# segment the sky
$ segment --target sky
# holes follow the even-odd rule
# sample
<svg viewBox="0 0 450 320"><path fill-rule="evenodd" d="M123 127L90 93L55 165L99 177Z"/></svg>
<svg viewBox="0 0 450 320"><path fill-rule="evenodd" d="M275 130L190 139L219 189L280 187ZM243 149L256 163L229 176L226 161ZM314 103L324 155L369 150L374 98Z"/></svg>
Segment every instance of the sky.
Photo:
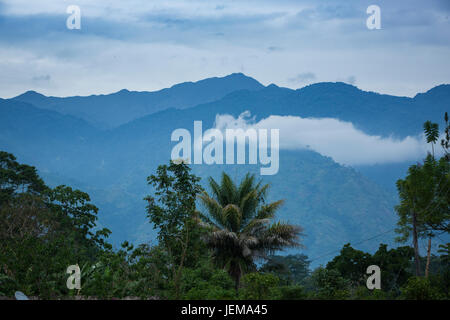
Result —
<svg viewBox="0 0 450 320"><path fill-rule="evenodd" d="M103 94L126 89L140 91L151 91L169 87L177 83L242 72L266 85L273 83L290 88L299 88L312 83L327 81L344 81L365 90L400 96L413 96L437 85L450 82L450 0L227 0L97 0L0 0L0 98L10 98L31 89L47 95L60 96ZM78 5L81 13L81 30L71 30L66 27L68 5ZM379 5L381 12L381 29L369 30L366 25L368 6Z"/></svg>

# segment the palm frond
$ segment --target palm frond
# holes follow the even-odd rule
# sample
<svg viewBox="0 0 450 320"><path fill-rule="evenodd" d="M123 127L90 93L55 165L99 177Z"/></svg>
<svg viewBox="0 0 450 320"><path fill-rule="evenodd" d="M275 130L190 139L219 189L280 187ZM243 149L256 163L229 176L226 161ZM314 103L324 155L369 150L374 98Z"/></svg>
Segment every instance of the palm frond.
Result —
<svg viewBox="0 0 450 320"><path fill-rule="evenodd" d="M241 209L237 206L233 204L228 204L227 206L223 208L222 212L222 216L226 222L227 225L229 229L235 232L239 232L240 230L241 223L242 217Z"/></svg>
<svg viewBox="0 0 450 320"><path fill-rule="evenodd" d="M227 226L227 222L223 214L222 213L222 206L218 203L216 199L212 198L205 192L198 196L206 208L207 209L210 216L215 223L221 226L226 228Z"/></svg>
<svg viewBox="0 0 450 320"><path fill-rule="evenodd" d="M257 219L270 219L274 218L275 214L276 211L284 204L284 200L280 200L264 205L262 205L259 209L255 217Z"/></svg>
<svg viewBox="0 0 450 320"><path fill-rule="evenodd" d="M254 190L255 185L254 187L255 176L250 174L251 173L247 173L245 177L240 184L238 189L239 199L241 199L244 197L253 190Z"/></svg>
<svg viewBox="0 0 450 320"><path fill-rule="evenodd" d="M223 203L224 201L224 199L222 199L222 194L220 185L211 177L209 177L208 181L213 194L216 198L219 203Z"/></svg>
<svg viewBox="0 0 450 320"><path fill-rule="evenodd" d="M228 204L238 204L237 201L237 188L236 186L230 177L230 176L225 173L224 172L222 176L221 187L221 192L223 199L223 201L222 206L226 206Z"/></svg>
<svg viewBox="0 0 450 320"><path fill-rule="evenodd" d="M243 224L246 224L248 220L252 219L254 217L257 208L260 203L257 197L257 190L251 190L251 191L247 193L244 197L240 199L240 207L242 211L242 216Z"/></svg>
<svg viewBox="0 0 450 320"><path fill-rule="evenodd" d="M261 234L261 242L262 248L272 251L281 250L286 247L297 247L301 246L299 242L299 237L302 233L302 229L301 227L288 224L286 223L278 222L273 224L268 228Z"/></svg>

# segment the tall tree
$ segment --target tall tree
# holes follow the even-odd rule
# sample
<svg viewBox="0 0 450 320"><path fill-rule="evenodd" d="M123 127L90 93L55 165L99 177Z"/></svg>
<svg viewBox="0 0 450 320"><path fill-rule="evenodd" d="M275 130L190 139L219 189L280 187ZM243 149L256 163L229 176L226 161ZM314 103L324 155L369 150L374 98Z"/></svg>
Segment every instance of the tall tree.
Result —
<svg viewBox="0 0 450 320"><path fill-rule="evenodd" d="M200 178L190 173L190 169L188 165L183 162L177 163L171 161L169 166L165 165L158 166L157 175L152 175L148 177L148 183L154 187L155 191L155 196L148 196L144 199L148 202L147 208L148 216L154 227L158 229L158 238L159 242L169 254L171 260L172 270L172 279L175 289L175 296L178 300L180 296L180 279L183 269L187 262L198 260L194 255L199 252L200 238L201 231L197 223L196 200L197 196L203 189L199 183ZM187 256L190 255L191 259Z"/></svg>
<svg viewBox="0 0 450 320"><path fill-rule="evenodd" d="M397 182L397 187L399 194L400 204L395 208L399 216L398 227L397 232L403 235L397 240L402 241L406 241L412 233L414 251L415 269L416 276L420 276L420 258L418 242L419 232L420 232L418 219L421 209L425 207L429 200L430 190L424 183L425 179L422 170L420 170L420 165L414 165L409 168L407 177L404 179L399 179Z"/></svg>
<svg viewBox="0 0 450 320"><path fill-rule="evenodd" d="M432 147L432 154L433 160L435 159L435 155L434 146L436 143L439 137L439 125L430 121L426 121L424 124L424 132L426 137L427 143L430 143ZM430 260L431 254L431 249L432 233L430 233L428 239L427 255L427 259L425 271L425 277L428 277Z"/></svg>
<svg viewBox="0 0 450 320"><path fill-rule="evenodd" d="M208 246L213 249L216 262L222 267L227 269L230 275L235 280L235 289L239 290L242 274L253 266L255 258L266 258L268 254L272 254L276 251L289 247L299 246L299 236L303 228L281 222L271 223L275 216L276 212L284 202L281 200L266 204L266 197L269 186L256 181L253 175L247 174L240 184L236 185L227 174L223 172L221 183L217 183L213 178L209 178L209 184L213 195L209 195L205 192L199 196L207 210L207 214L201 214L200 217L203 223L209 230L206 239Z"/></svg>
<svg viewBox="0 0 450 320"><path fill-rule="evenodd" d="M423 126L425 136L428 144L429 142L432 146L432 152L433 158L435 154L434 147L439 137L439 125L430 121L426 121Z"/></svg>
<svg viewBox="0 0 450 320"><path fill-rule="evenodd" d="M418 237L428 237L427 260L425 271L425 275L428 276L431 256L431 239L435 233L440 231L449 232L450 210L449 202L450 196L450 164L448 155L449 137L450 131L448 123L448 114L445 112L445 137L441 141L441 145L444 150L444 156L437 160L435 157L435 151L434 146L439 138L439 126L429 121L425 122L423 127L427 143L432 144L432 153L428 153L427 157L422 164L413 165L409 168L407 178L396 181L400 199L400 204L396 208L399 218L397 232L403 235L398 239L405 242L412 234L415 256L416 275L420 275L420 265L418 243Z"/></svg>

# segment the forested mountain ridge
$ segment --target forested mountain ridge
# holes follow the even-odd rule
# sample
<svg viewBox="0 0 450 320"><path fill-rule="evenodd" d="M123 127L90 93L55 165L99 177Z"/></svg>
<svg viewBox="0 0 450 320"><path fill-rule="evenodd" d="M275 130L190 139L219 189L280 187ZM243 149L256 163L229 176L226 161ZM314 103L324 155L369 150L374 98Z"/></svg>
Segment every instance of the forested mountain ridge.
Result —
<svg viewBox="0 0 450 320"><path fill-rule="evenodd" d="M188 108L198 104L213 101L221 98L227 94L237 90L258 90L264 87L257 81L238 72L221 78L210 78L194 82L181 83L168 88L152 92L143 92L131 91L124 89L112 94L100 95L65 97L48 97L33 91L29 91L14 98L14 100L31 103L37 107L51 110L81 118L102 129L112 128L143 116L169 108Z"/></svg>
<svg viewBox="0 0 450 320"><path fill-rule="evenodd" d="M22 100L35 100L40 107L14 99L0 100L0 149L14 153L20 160L36 166L51 185L69 184L87 191L100 209L100 224L113 230L112 238L116 244L125 239L135 242L154 240L154 233L145 216L145 204L142 199L149 190L145 179L159 164L168 163L173 144L170 140L171 132L179 127L193 130L193 121L202 119L204 129L212 127L217 114L230 114L236 117L244 111L249 111L258 120L273 115L291 115L305 117L328 117L350 122L367 134L402 137L420 134L423 120L439 122L450 103L450 86L445 84L413 98L397 97L362 91L353 86L342 83L321 83L294 90L272 86L263 87L242 75L233 75L240 81L228 88L240 88L213 101L192 106L188 104L168 109L163 103L158 106L162 109L111 129L100 129L92 118L88 121L82 120L83 116L64 115L41 107L49 99L30 92ZM272 185L274 199L281 198L287 200L277 218L305 226L305 252L313 259L348 242L357 242L369 235L375 235L393 229L395 220L393 208L396 204L396 195L391 190L387 191L354 169L337 163L313 151L281 151L279 174L272 177L260 177ZM194 165L193 169L205 182L208 176L218 177L223 169L234 177L241 177L248 171L257 173L260 166L200 166ZM107 101L117 99L116 105L104 115L120 118L122 114L112 110L126 109L129 92L122 91L116 94L101 97ZM90 101L77 104L75 97L72 103L82 111L89 110ZM365 243L362 248L375 251L378 243ZM172 87L189 91L195 83ZM241 79L251 87L241 90ZM85 101L101 98L83 97ZM59 109L56 104L48 108ZM138 93L143 97L148 93ZM327 261L325 256L320 262Z"/></svg>

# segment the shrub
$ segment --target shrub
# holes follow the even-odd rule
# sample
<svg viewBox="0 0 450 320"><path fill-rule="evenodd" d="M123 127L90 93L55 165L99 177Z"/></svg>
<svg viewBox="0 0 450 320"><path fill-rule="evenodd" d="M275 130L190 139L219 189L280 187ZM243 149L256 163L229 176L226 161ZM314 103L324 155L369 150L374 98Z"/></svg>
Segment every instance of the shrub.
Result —
<svg viewBox="0 0 450 320"><path fill-rule="evenodd" d="M407 282L405 287L402 290L402 298L409 300L434 300L442 298L437 288L433 287L428 279L421 277L411 277Z"/></svg>
<svg viewBox="0 0 450 320"><path fill-rule="evenodd" d="M280 294L278 286L279 278L272 274L268 273L259 273L258 272L246 274L243 278L243 286L240 292L240 297L244 299L257 300L265 300L278 299Z"/></svg>
<svg viewBox="0 0 450 320"><path fill-rule="evenodd" d="M280 296L278 297L282 300L303 300L307 298L307 294L302 286L295 285L297 286L284 286L279 288Z"/></svg>

